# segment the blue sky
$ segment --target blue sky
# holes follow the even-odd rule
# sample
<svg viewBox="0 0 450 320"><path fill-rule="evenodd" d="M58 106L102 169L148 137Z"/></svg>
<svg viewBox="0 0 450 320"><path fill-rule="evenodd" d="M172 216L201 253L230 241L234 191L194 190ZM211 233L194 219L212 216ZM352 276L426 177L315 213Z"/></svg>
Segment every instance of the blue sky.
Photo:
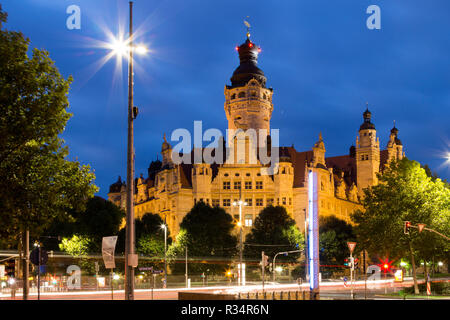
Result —
<svg viewBox="0 0 450 320"><path fill-rule="evenodd" d="M149 163L159 155L164 131L169 136L178 127L193 131L193 120L202 120L204 129L219 128L224 132L227 126L223 105L224 101L223 91L239 61L234 47L245 40L244 20L248 15L252 28L252 41L263 47L258 64L268 78L267 85L274 88L274 108L271 127L280 129L280 144L293 145L300 151L310 149L322 131L328 156L347 154L356 137L367 101L380 138L381 146L385 148L394 119L408 157L428 165L443 178L450 179L450 170L443 156L450 148L450 64L448 58L450 39L449 1L319 0L278 1L272 0L229 0L225 1L189 0L135 0L134 25L139 32L139 41L148 45L152 52L148 56L136 58L135 83L135 103L141 110L135 125L136 173L146 173ZM31 46L48 50L64 77L71 75L75 78L69 95L70 111L75 115L69 121L63 136L73 156L95 169L100 195L106 197L109 186L119 175L126 177L127 73L125 63L120 73L116 69L116 62L113 58L100 68L95 68L108 51L95 45L95 40L107 41L106 29L116 35L121 28L127 32L128 16L128 0L2 0L3 9L10 15L5 28L22 31L31 41ZM373 3L381 8L381 30L369 30L366 26L366 8ZM73 3L81 8L81 30L68 30L66 8Z"/></svg>

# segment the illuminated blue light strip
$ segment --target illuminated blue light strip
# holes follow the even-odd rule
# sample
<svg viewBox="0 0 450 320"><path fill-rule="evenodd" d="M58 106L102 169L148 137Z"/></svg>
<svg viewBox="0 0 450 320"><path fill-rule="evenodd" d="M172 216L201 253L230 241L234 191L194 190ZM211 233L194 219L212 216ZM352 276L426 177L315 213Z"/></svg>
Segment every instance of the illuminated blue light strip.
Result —
<svg viewBox="0 0 450 320"><path fill-rule="evenodd" d="M318 234L317 201L317 178L315 173L311 170L308 177L308 196L309 200L308 225L308 241L309 263L309 276L310 290L318 289L319 285L318 276L318 267L319 269L318 260Z"/></svg>

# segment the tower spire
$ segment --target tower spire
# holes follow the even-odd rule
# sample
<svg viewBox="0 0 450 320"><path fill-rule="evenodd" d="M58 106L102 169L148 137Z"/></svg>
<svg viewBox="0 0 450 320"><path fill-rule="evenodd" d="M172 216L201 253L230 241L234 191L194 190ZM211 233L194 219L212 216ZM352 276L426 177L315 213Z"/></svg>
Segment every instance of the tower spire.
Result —
<svg viewBox="0 0 450 320"><path fill-rule="evenodd" d="M250 30L251 26L249 22L246 20L244 20L244 23L247 28L247 32L246 35L248 40L250 40ZM245 17L248 19L249 17L250 16Z"/></svg>

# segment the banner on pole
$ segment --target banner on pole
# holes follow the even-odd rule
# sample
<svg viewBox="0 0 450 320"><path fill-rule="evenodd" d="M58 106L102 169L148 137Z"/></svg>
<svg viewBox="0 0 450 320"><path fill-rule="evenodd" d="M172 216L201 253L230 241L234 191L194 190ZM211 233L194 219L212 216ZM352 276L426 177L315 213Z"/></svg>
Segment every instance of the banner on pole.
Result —
<svg viewBox="0 0 450 320"><path fill-rule="evenodd" d="M103 237L102 242L102 254L105 266L105 268L110 269L111 269L115 268L115 264L114 253L117 240L117 236L111 236L109 237Z"/></svg>

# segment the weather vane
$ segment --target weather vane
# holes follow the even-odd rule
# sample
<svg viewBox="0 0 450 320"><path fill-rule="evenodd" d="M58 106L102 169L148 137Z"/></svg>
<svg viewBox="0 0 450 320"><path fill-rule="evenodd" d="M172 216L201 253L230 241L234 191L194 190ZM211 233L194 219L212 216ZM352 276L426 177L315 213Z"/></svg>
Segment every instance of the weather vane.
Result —
<svg viewBox="0 0 450 320"><path fill-rule="evenodd" d="M246 33L248 40L250 37L250 28L251 26L249 22L247 21L249 17L250 16L247 16L247 20L245 20L244 19L244 23L247 28L247 35Z"/></svg>

